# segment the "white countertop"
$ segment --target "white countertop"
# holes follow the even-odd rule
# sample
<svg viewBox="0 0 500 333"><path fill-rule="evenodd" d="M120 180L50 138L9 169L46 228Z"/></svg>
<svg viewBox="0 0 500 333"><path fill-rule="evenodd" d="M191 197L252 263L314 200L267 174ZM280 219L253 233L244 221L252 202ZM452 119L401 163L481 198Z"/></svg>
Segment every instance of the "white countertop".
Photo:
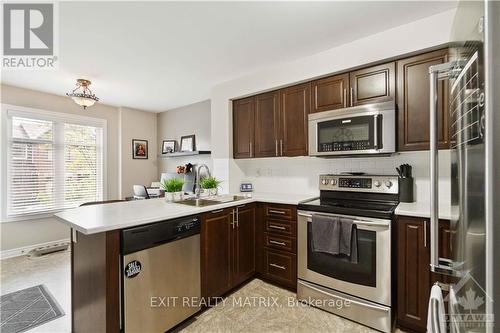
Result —
<svg viewBox="0 0 500 333"><path fill-rule="evenodd" d="M231 202L201 207L197 207L175 203L169 203L163 198L144 200L138 200L105 204L85 206L71 209L55 214L62 222L71 227L84 234L93 234L113 230L126 228L159 221L177 218L244 204L255 202L261 202L296 205L300 202L314 198L314 196L308 195L281 194L275 193L251 193L249 198Z"/></svg>
<svg viewBox="0 0 500 333"><path fill-rule="evenodd" d="M399 204L395 211L395 215L410 216L417 217L430 218L430 203L422 202L415 202L411 203L399 203ZM454 220L458 218L458 206L440 205L438 210L440 219L449 220Z"/></svg>

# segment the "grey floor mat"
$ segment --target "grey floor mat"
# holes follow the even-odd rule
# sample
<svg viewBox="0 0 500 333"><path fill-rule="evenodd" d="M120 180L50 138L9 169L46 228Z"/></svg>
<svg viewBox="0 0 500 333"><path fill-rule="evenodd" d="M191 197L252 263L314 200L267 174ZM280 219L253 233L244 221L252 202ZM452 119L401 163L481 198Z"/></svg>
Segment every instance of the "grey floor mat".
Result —
<svg viewBox="0 0 500 333"><path fill-rule="evenodd" d="M64 315L62 308L44 285L39 285L0 296L0 332L5 333L17 333L26 331L42 324L60 317Z"/></svg>

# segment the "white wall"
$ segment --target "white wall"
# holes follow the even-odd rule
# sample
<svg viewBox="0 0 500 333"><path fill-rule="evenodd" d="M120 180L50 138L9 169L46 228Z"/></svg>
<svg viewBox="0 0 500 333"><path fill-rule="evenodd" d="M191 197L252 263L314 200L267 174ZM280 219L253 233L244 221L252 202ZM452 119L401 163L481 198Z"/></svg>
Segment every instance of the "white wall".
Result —
<svg viewBox="0 0 500 333"><path fill-rule="evenodd" d="M313 78L393 57L448 43L453 16L455 11L451 10L369 36L325 51L311 56L277 66L237 79L219 84L213 88L211 93L212 109L212 156L216 176L225 180L224 191L237 191L242 180L249 179L256 182L256 190L277 192L281 190L285 193L292 190L297 193L316 193L317 174L343 171L354 167L369 172L376 172L380 169L393 172L394 163L411 161L418 164L425 153L402 154L397 157L392 165L384 158L368 159L343 159L327 160L306 157L298 158L285 158L259 159L244 161L232 159L232 132L231 99L246 96L298 82L309 80ZM422 170L416 186L426 189L425 181L428 177L424 168L416 168ZM261 176L257 178L257 170L261 170ZM266 171L268 176L262 176L262 170Z"/></svg>
<svg viewBox="0 0 500 333"><path fill-rule="evenodd" d="M210 100L207 100L182 107L166 111L158 114L157 123L157 128L158 154L161 154L162 140L177 140L179 150L181 136L195 134L196 138L196 150L211 150L211 105ZM208 165L212 169L211 155L201 155L199 156L194 156L178 158L171 158L159 159L159 163L158 172L175 172L176 166L190 163L194 165L203 163Z"/></svg>
<svg viewBox="0 0 500 333"><path fill-rule="evenodd" d="M122 199L128 197L133 196L133 185L150 185L152 181L157 181L158 168L157 161L157 114L150 112L121 107L119 108L120 116L120 180L120 196ZM132 159L132 139L148 140L148 159Z"/></svg>
<svg viewBox="0 0 500 333"><path fill-rule="evenodd" d="M107 119L107 166L106 170L107 188L107 199L121 199L120 188L130 188L132 183L149 183L156 178L157 173L156 160L156 114L130 109L113 107L98 103L85 110L75 104L70 98L7 85L1 85L1 103L9 104L57 112L74 114L103 119ZM1 251L69 238L70 229L53 217L39 219L32 219L20 221L0 223L1 238L0 245ZM141 163L135 163L131 157L131 137L136 135L141 138L150 140L150 159ZM2 142L2 148L7 143Z"/></svg>

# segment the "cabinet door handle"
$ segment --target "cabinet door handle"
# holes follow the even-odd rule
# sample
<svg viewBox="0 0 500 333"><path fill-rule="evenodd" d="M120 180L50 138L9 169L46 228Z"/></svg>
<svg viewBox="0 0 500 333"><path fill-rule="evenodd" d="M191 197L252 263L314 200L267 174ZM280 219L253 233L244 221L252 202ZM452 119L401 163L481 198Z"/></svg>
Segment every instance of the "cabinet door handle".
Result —
<svg viewBox="0 0 500 333"><path fill-rule="evenodd" d="M237 228L239 228L239 207L236 207L235 216L235 223Z"/></svg>
<svg viewBox="0 0 500 333"><path fill-rule="evenodd" d="M350 106L353 106L353 87L350 87Z"/></svg>
<svg viewBox="0 0 500 333"><path fill-rule="evenodd" d="M280 230L286 230L286 228L281 226L278 226L270 224L269 227L272 228Z"/></svg>
<svg viewBox="0 0 500 333"><path fill-rule="evenodd" d="M222 210L224 209L219 209L221 210L217 210L210 212L213 214L219 213L224 211Z"/></svg>
<svg viewBox="0 0 500 333"><path fill-rule="evenodd" d="M269 213L276 214L280 214L282 215L287 214L283 211L282 211L270 209L269 212Z"/></svg>
<svg viewBox="0 0 500 333"><path fill-rule="evenodd" d="M249 148L250 152L249 153L250 157L253 157L252 144L252 142L249 142Z"/></svg>
<svg viewBox="0 0 500 333"><path fill-rule="evenodd" d="M280 139L280 146L281 156L283 156L283 141L284 140Z"/></svg>
<svg viewBox="0 0 500 333"><path fill-rule="evenodd" d="M286 267L272 263L271 263L268 265L282 270L286 270Z"/></svg>
<svg viewBox="0 0 500 333"><path fill-rule="evenodd" d="M275 143L275 156L278 156L278 141L276 138Z"/></svg>
<svg viewBox="0 0 500 333"><path fill-rule="evenodd" d="M286 243L285 242L281 242L272 240L269 240L269 243L272 244L280 245L282 246L286 246Z"/></svg>
<svg viewBox="0 0 500 333"><path fill-rule="evenodd" d="M233 230L235 227L235 210L233 209L231 213L232 215L232 222L230 223Z"/></svg>
<svg viewBox="0 0 500 333"><path fill-rule="evenodd" d="M427 220L424 220L424 247L427 247Z"/></svg>
<svg viewBox="0 0 500 333"><path fill-rule="evenodd" d="M342 103L344 107L347 106L347 90L345 87L343 90L343 103Z"/></svg>

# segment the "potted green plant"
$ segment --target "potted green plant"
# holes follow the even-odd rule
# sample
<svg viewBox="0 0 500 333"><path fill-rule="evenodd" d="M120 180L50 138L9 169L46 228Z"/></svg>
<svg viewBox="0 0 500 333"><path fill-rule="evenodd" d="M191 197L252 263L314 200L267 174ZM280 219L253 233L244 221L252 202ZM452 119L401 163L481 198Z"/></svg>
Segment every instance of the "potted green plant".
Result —
<svg viewBox="0 0 500 333"><path fill-rule="evenodd" d="M183 192L182 189L184 184L184 180L180 178L169 178L171 179L166 179L161 182L160 185L165 191L165 197L167 201L181 200L183 196Z"/></svg>
<svg viewBox="0 0 500 333"><path fill-rule="evenodd" d="M206 177L202 179L201 178L200 184L203 189L208 191L209 195L217 195L219 185L223 182L222 181L215 178L215 177L209 176L211 177Z"/></svg>

